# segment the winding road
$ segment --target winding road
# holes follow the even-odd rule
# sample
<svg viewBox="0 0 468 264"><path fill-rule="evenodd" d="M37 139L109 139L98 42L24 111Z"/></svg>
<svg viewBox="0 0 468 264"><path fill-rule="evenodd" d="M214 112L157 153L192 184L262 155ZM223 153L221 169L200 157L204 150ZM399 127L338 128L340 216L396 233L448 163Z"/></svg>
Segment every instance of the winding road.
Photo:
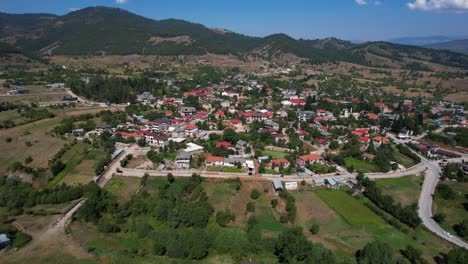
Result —
<svg viewBox="0 0 468 264"><path fill-rule="evenodd" d="M463 248L468 249L468 243L457 237L453 235L450 235L432 218L433 214L432 212L433 198L434 193L441 174L441 171L438 165L435 161L430 161L423 157L421 157L422 161L428 169L425 177L420 196L418 203L418 214L421 219L423 224L432 232L442 238L458 246ZM457 159L452 161L458 161Z"/></svg>
<svg viewBox="0 0 468 264"><path fill-rule="evenodd" d="M436 187L442 172L438 164L438 161L431 161L427 159L418 153L412 150L416 154L421 158L421 162L424 164L427 169L422 188L418 202L418 214L421 219L424 226L433 233L447 241L448 241L458 246L463 248L468 249L468 243L459 238L454 235L450 234L446 231L432 218L433 216L432 208L433 206L433 196L435 192ZM405 142L397 138L393 135L388 133L387 136L393 139L397 143L404 144ZM463 159L451 159L448 161L455 162L461 162ZM465 154L463 157L466 160Z"/></svg>

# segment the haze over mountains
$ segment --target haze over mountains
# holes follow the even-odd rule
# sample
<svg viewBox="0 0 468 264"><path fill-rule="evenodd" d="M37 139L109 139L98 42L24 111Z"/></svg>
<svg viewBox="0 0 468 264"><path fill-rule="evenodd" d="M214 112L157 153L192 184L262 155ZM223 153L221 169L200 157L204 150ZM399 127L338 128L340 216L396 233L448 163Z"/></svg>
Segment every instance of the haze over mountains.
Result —
<svg viewBox="0 0 468 264"><path fill-rule="evenodd" d="M428 36L424 37L408 37L398 38L387 40L393 43L407 45L411 45L430 48L442 50L446 50L468 54L468 36L462 37L435 36Z"/></svg>
<svg viewBox="0 0 468 264"><path fill-rule="evenodd" d="M204 26L177 19L153 20L120 9L104 7L90 7L61 16L46 14L29 14L19 15L0 13L0 41L10 45L0 44L0 50L14 47L22 52L43 56L64 55L127 55L132 54L173 56L178 55L201 55L209 53L234 55L244 59L271 59L286 54L292 55L316 63L342 61L371 66L384 67L389 65L411 69L423 69L427 63L434 63L453 67L468 68L468 56L446 51L441 51L386 42L369 42L358 44L333 38L311 40L295 39L283 34L275 34L263 38L247 36L226 30L211 29Z"/></svg>

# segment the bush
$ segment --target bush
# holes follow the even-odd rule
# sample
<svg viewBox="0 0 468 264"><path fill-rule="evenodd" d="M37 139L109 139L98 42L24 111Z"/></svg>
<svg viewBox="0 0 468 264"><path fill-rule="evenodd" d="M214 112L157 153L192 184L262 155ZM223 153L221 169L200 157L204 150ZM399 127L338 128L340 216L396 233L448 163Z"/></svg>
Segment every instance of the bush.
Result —
<svg viewBox="0 0 468 264"><path fill-rule="evenodd" d="M216 221L221 227L225 227L228 223L235 220L235 215L228 209L227 209L223 212L218 212L216 215Z"/></svg>
<svg viewBox="0 0 468 264"><path fill-rule="evenodd" d="M445 214L441 213L438 213L433 216L434 221L438 222L436 223L440 223L444 222L445 218Z"/></svg>
<svg viewBox="0 0 468 264"><path fill-rule="evenodd" d="M450 200L455 199L456 195L455 191L448 185L446 184L439 184L441 185L437 186L437 192L442 198L446 200Z"/></svg>
<svg viewBox="0 0 468 264"><path fill-rule="evenodd" d="M253 189L251 192L250 197L255 200L259 198L261 196L261 192L256 189Z"/></svg>
<svg viewBox="0 0 468 264"><path fill-rule="evenodd" d="M255 212L255 207L254 203L250 202L248 202L246 206L246 211L249 212Z"/></svg>
<svg viewBox="0 0 468 264"><path fill-rule="evenodd" d="M314 224L310 227L309 231L313 234L318 234L320 227L318 224Z"/></svg>
<svg viewBox="0 0 468 264"><path fill-rule="evenodd" d="M464 219L462 222L454 226L454 228L457 234L461 237L465 239L468 238L468 219Z"/></svg>
<svg viewBox="0 0 468 264"><path fill-rule="evenodd" d="M271 203L272 208L276 208L278 204L278 200L277 199L273 199L272 198Z"/></svg>
<svg viewBox="0 0 468 264"><path fill-rule="evenodd" d="M24 163L25 161L25 164L28 164L32 162L33 160L34 159L30 156L29 156L25 159Z"/></svg>
<svg viewBox="0 0 468 264"><path fill-rule="evenodd" d="M288 215L284 214L280 216L280 222L283 223L287 223L289 222L289 218Z"/></svg>
<svg viewBox="0 0 468 264"><path fill-rule="evenodd" d="M8 143L12 142L12 138L10 137L6 137L6 140L5 138L6 143Z"/></svg>

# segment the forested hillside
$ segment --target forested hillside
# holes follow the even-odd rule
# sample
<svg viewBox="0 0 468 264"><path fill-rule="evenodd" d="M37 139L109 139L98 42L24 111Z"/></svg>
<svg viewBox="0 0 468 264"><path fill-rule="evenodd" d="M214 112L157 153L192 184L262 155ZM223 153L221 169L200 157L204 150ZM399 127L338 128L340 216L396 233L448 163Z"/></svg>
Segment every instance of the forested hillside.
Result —
<svg viewBox="0 0 468 264"><path fill-rule="evenodd" d="M0 41L9 43L27 53L33 52L42 56L55 55L126 55L131 54L154 55L200 55L209 53L218 54L231 54L239 56L250 55L268 59L280 54L286 53L295 55L311 63L318 63L342 61L365 65L385 67L385 64L376 64L372 56L384 61L396 62L403 68L413 68L415 63L430 62L448 66L468 69L468 56L448 51L441 51L382 42L372 42L357 44L332 38L313 40L295 39L283 34L275 34L263 38L246 36L228 31L211 29L202 25L176 19L152 20L121 9L102 7L90 7L61 16L41 14L33 15L20 15L0 14Z"/></svg>

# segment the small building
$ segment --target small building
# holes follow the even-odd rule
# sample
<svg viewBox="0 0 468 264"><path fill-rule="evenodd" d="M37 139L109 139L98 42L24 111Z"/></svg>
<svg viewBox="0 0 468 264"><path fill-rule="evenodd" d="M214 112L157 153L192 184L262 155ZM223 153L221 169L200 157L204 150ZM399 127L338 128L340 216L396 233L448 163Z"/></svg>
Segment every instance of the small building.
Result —
<svg viewBox="0 0 468 264"><path fill-rule="evenodd" d="M250 175L256 174L255 173L255 168L254 161L252 160L246 160L245 164L246 164L249 174Z"/></svg>
<svg viewBox="0 0 468 264"><path fill-rule="evenodd" d="M297 190L298 188L298 183L296 182L286 182L285 184L285 188L288 190Z"/></svg>
<svg viewBox="0 0 468 264"><path fill-rule="evenodd" d="M304 155L299 157L296 163L298 166L303 167L308 163L321 163L324 159L321 155L313 153L310 154L306 155Z"/></svg>
<svg viewBox="0 0 468 264"><path fill-rule="evenodd" d="M188 143L187 144L187 148L182 151L192 154L195 154L203 152L204 148L204 147L198 145L190 142Z"/></svg>
<svg viewBox="0 0 468 264"><path fill-rule="evenodd" d="M10 244L11 246L11 241L6 234L0 234L0 249L2 249L8 247Z"/></svg>
<svg viewBox="0 0 468 264"><path fill-rule="evenodd" d="M325 180L321 178L317 178L319 179L315 179L313 180L315 185L321 186L325 184Z"/></svg>
<svg viewBox="0 0 468 264"><path fill-rule="evenodd" d="M212 156L205 158L205 162L206 166L223 166L224 164L224 157Z"/></svg>
<svg viewBox="0 0 468 264"><path fill-rule="evenodd" d="M176 156L175 163L178 168L187 169L189 169L192 155L190 153L183 151L182 151Z"/></svg>
<svg viewBox="0 0 468 264"><path fill-rule="evenodd" d="M157 168L156 170L159 172L162 172L164 170L165 166L165 164L160 164Z"/></svg>
<svg viewBox="0 0 468 264"><path fill-rule="evenodd" d="M337 183L335 182L336 181L330 178L326 178L328 179L325 179L325 183L329 186L333 188L335 188L337 185Z"/></svg>
<svg viewBox="0 0 468 264"><path fill-rule="evenodd" d="M283 190L283 186L281 180L277 179L273 179L273 187L275 191L281 191Z"/></svg>
<svg viewBox="0 0 468 264"><path fill-rule="evenodd" d="M112 161L113 160L115 159L125 151L125 148L119 148L115 150L111 156Z"/></svg>

